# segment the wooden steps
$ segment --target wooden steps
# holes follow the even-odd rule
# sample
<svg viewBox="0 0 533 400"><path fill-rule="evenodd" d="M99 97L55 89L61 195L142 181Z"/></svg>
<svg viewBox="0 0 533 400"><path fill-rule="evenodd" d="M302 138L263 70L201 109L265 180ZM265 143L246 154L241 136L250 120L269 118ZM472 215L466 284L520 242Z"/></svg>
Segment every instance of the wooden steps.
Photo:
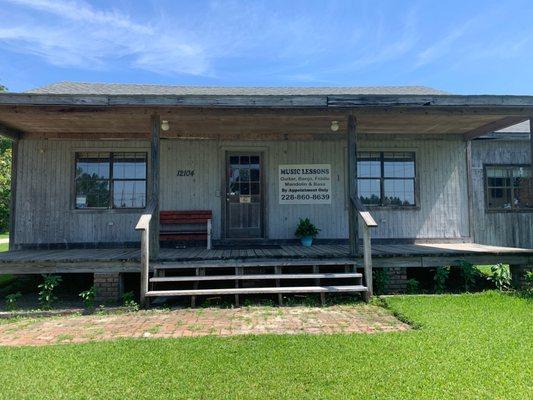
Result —
<svg viewBox="0 0 533 400"><path fill-rule="evenodd" d="M146 293L146 297L171 296L190 296L213 295L244 294L266 294L289 293L328 293L351 292L366 292L367 288L361 285L344 285L340 286L309 286L287 287L267 287L245 288L202 289L186 290L178 290L150 291Z"/></svg>
<svg viewBox="0 0 533 400"><path fill-rule="evenodd" d="M354 278L362 278L362 273L325 273L307 274L303 273L301 274L260 274L238 275L222 275L200 276L183 276L161 277L152 277L149 281L153 283L176 282L212 281L239 280L261 280L306 279L331 279Z"/></svg>
<svg viewBox="0 0 533 400"><path fill-rule="evenodd" d="M333 258L331 259L280 259L228 260L189 262L165 262L153 263L150 267L154 276L148 279L150 288L146 294L148 298L191 296L191 306L196 306L196 296L213 296L234 295L235 304L239 306L239 295L258 294L277 294L279 305L283 303L283 294L307 294L318 293L324 305L326 293L366 293L367 289L363 284L363 274L356 272L356 264L354 260Z"/></svg>

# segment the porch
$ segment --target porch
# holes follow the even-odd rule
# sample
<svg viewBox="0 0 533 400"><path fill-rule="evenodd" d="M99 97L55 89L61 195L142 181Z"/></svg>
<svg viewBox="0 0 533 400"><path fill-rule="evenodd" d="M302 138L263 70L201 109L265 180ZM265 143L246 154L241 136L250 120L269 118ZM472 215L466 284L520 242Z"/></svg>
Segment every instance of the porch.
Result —
<svg viewBox="0 0 533 400"><path fill-rule="evenodd" d="M177 248L161 248L158 258L151 263L152 271L155 264L174 263L186 266L199 266L209 264L215 264L241 266L267 262L273 265L305 264L345 261L354 261L358 267L362 267L363 256L350 256L349 244L340 243L336 244L316 244L309 248L294 244L287 244L236 249L207 249L203 247ZM137 248L115 247L117 248L80 249L16 250L0 253L0 271L7 274L75 273L122 272L140 272L141 251ZM463 260L476 264L488 264L501 262L513 265L527 265L533 263L533 249L492 246L474 243L416 243L412 244L372 244L372 264L374 268L401 267L433 267L451 265ZM360 245L360 255L363 249Z"/></svg>

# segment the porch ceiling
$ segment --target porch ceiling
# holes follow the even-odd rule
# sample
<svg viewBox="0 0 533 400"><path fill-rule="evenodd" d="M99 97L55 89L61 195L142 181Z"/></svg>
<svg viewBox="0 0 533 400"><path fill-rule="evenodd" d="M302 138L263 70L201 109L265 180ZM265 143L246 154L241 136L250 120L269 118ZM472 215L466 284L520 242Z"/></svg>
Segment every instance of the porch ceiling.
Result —
<svg viewBox="0 0 533 400"><path fill-rule="evenodd" d="M34 139L44 138L53 139L67 138L72 139L125 139L129 138L148 139L150 135L150 116L154 113L159 113L162 120L169 120L171 130L161 133L163 138L209 138L255 140L276 140L289 139L310 140L319 138L328 139L345 139L347 115L352 114L357 118L357 132L365 134L411 134L440 135L461 134L468 139L521 122L533 115L533 108L496 106L470 107L435 106L401 107L388 106L382 107L302 108L224 108L129 106L100 106L16 105L0 105L0 134L10 131L23 138ZM331 121L339 121L339 130L333 133L330 128Z"/></svg>

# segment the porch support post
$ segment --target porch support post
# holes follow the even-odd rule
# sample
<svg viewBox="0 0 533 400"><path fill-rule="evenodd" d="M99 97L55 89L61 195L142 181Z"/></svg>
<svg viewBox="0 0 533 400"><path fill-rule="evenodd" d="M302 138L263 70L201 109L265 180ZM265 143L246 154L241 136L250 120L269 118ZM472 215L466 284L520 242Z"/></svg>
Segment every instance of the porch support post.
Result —
<svg viewBox="0 0 533 400"><path fill-rule="evenodd" d="M468 140L466 143L467 183L467 190L468 212L468 216L469 236L471 242L475 242L474 216L473 197L473 181L472 158L472 141Z"/></svg>
<svg viewBox="0 0 533 400"><path fill-rule="evenodd" d="M354 115L349 115L347 123L347 146L348 180L348 188L349 198L348 202L349 206L348 208L349 212L349 235L350 255L354 256L358 255L358 218L357 213L351 201L352 198L357 198L357 188L356 184L357 174L357 154L356 121Z"/></svg>
<svg viewBox="0 0 533 400"><path fill-rule="evenodd" d="M529 176L530 181L530 185L533 185L533 117L531 117L530 120L530 178Z"/></svg>
<svg viewBox="0 0 533 400"><path fill-rule="evenodd" d="M159 218L159 197L160 161L160 118L158 114L153 114L151 118L151 190L151 198L154 205L154 209L151 221L150 234L150 259L156 259L159 255L159 233L160 229Z"/></svg>
<svg viewBox="0 0 533 400"><path fill-rule="evenodd" d="M18 163L18 151L19 139L17 138L12 140L12 157L11 164L10 203L10 209L9 232L9 250L15 249L16 220L16 203L17 181L18 169L17 171Z"/></svg>

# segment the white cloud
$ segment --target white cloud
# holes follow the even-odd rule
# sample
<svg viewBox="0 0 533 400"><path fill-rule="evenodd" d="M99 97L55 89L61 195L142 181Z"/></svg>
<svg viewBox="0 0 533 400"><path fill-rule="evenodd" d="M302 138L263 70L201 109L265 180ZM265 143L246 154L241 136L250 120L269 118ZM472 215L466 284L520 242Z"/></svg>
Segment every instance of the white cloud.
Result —
<svg viewBox="0 0 533 400"><path fill-rule="evenodd" d="M128 16L118 11L98 11L82 0L73 1L63 0L6 0L19 8L19 13L14 14L14 18L3 20L3 24L0 28L0 42L13 51L40 56L53 65L78 67L88 69L100 69L108 67L111 62L124 58L131 59L132 65L147 70L165 74L178 73L197 75L209 75L210 63L202 45L181 32L177 31L168 32L161 27L135 22ZM33 15L34 11L39 13L38 18Z"/></svg>

